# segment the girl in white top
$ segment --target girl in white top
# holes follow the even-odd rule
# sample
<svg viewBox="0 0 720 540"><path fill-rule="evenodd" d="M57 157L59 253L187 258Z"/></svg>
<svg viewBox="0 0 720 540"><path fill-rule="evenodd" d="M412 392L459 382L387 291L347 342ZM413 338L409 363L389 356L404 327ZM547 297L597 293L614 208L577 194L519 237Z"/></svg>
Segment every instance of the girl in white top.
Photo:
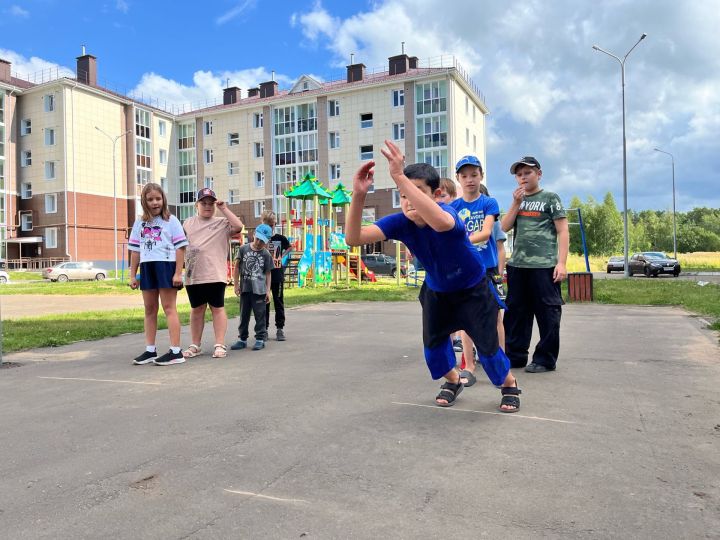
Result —
<svg viewBox="0 0 720 540"><path fill-rule="evenodd" d="M141 365L153 362L158 365L168 365L180 363L185 361L180 349L180 324L176 306L177 291L182 288L182 275L185 247L188 243L179 220L169 212L166 195L159 184L149 183L143 187L141 198L143 213L134 223L128 243L130 254L130 286L134 289L141 288L145 309L144 325L146 342L146 351L134 359L134 364ZM170 351L158 358L155 344L159 303L161 303L167 319L170 341ZM140 266L140 281L135 277Z"/></svg>

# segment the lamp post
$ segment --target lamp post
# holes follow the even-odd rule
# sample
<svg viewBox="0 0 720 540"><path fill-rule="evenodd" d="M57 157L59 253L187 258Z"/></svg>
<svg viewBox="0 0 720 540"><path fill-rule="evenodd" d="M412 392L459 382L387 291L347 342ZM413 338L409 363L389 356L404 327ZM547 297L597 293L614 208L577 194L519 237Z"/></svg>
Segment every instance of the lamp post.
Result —
<svg viewBox="0 0 720 540"><path fill-rule="evenodd" d="M621 67L622 101L622 118L623 140L623 181L624 225L624 277L629 279L629 265L628 261L629 249L628 222L627 185L627 169L626 146L626 132L625 109L625 62L629 55L640 42L647 37L647 33L643 33L638 40L622 59L615 55L595 45L591 46L595 50L601 52L613 58L618 61Z"/></svg>
<svg viewBox="0 0 720 540"><path fill-rule="evenodd" d="M113 213L114 223L113 227L114 233L113 243L114 253L114 260L115 280L118 276L118 265L117 242L117 231L118 227L117 222L117 194L116 171L116 142L133 130L128 130L117 136L113 137L97 126L94 128L107 137L112 143L112 158L113 180Z"/></svg>
<svg viewBox="0 0 720 540"><path fill-rule="evenodd" d="M674 156L670 153L662 150L658 148L654 148L655 151L671 156L672 168L672 190L673 232L673 243L674 257L677 261L677 240L676 217L675 188L674 161Z"/></svg>

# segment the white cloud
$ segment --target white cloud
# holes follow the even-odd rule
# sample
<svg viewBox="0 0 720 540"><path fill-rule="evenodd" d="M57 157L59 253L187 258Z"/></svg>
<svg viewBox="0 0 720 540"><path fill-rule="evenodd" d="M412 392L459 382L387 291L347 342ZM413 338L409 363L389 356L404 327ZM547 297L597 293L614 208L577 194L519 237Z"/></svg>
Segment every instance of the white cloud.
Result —
<svg viewBox="0 0 720 540"><path fill-rule="evenodd" d="M0 48L0 58L4 59L11 62L11 70L14 75L22 79L37 82L51 78L64 77L75 77L74 70L56 63L52 62L36 57L32 57L28 58L12 50Z"/></svg>
<svg viewBox="0 0 720 540"><path fill-rule="evenodd" d="M237 17L249 9L252 9L255 5L257 0L244 0L220 16L216 18L216 25L223 25L233 19Z"/></svg>
<svg viewBox="0 0 720 540"><path fill-rule="evenodd" d="M26 18L30 16L30 12L17 5L12 5L4 11L13 16L21 18Z"/></svg>
<svg viewBox="0 0 720 540"><path fill-rule="evenodd" d="M121 12L126 14L129 10L129 5L127 1L125 0L116 0L116 9Z"/></svg>

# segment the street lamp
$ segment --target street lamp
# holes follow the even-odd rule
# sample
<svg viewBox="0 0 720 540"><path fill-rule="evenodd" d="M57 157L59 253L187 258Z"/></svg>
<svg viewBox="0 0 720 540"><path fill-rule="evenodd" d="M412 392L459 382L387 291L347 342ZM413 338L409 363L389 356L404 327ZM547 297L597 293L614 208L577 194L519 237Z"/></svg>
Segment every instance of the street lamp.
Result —
<svg viewBox="0 0 720 540"><path fill-rule="evenodd" d="M591 46L595 50L601 52L613 58L619 62L621 67L622 99L622 116L623 138L623 192L624 214L624 274L625 278L629 278L629 265L628 261L629 249L628 224L627 187L627 169L626 146L625 98L625 62L629 55L640 42L647 37L647 33L643 33L638 40L622 59L615 55L595 45Z"/></svg>
<svg viewBox="0 0 720 540"><path fill-rule="evenodd" d="M113 179L113 201L114 233L113 247L114 249L114 257L115 277L117 280L118 274L118 265L117 242L117 231L118 227L117 222L117 201L116 166L116 145L117 141L132 131L133 130L128 130L117 136L113 137L97 126L94 128L107 137L112 143L112 157Z"/></svg>
<svg viewBox="0 0 720 540"><path fill-rule="evenodd" d="M676 217L675 190L674 160L674 156L670 153L657 148L654 148L655 151L671 156L672 168L672 199L673 221L673 243L674 257L677 261L677 240Z"/></svg>

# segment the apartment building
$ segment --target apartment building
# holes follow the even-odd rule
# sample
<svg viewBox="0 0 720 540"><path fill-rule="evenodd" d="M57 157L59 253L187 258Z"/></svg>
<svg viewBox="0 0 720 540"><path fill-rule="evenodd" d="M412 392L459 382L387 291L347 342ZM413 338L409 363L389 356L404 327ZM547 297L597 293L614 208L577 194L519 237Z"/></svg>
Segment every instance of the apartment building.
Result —
<svg viewBox="0 0 720 540"><path fill-rule="evenodd" d="M10 63L0 60L0 186L2 190L0 258L23 261L24 266L47 259L92 260L106 265L125 256L127 231L140 210L139 195L143 185L152 180L165 188L173 212L182 220L194 214L194 196L199 187L212 187L250 229L257 225L263 208L274 208L286 221L284 192L309 171L331 190L339 181L350 188L354 171L365 159L377 159L375 190L367 198L364 216L369 221L399 210L399 197L380 152L384 139L392 139L404 150L408 162L421 161L433 164L443 176L452 176L455 158L473 152L485 163L485 116L488 111L478 90L453 59L440 66L422 66L417 58L403 54L389 58L387 68L370 74L363 64L349 64L344 80L324 82L304 74L289 90L280 90L276 81L266 81L242 94L238 87L225 88L219 105L186 111L162 110L97 85L98 62L94 56L85 54L77 58L76 78L60 77L43 82L28 82L12 76ZM293 201L290 219L296 219L310 202ZM338 208L336 226L344 224L344 211Z"/></svg>

